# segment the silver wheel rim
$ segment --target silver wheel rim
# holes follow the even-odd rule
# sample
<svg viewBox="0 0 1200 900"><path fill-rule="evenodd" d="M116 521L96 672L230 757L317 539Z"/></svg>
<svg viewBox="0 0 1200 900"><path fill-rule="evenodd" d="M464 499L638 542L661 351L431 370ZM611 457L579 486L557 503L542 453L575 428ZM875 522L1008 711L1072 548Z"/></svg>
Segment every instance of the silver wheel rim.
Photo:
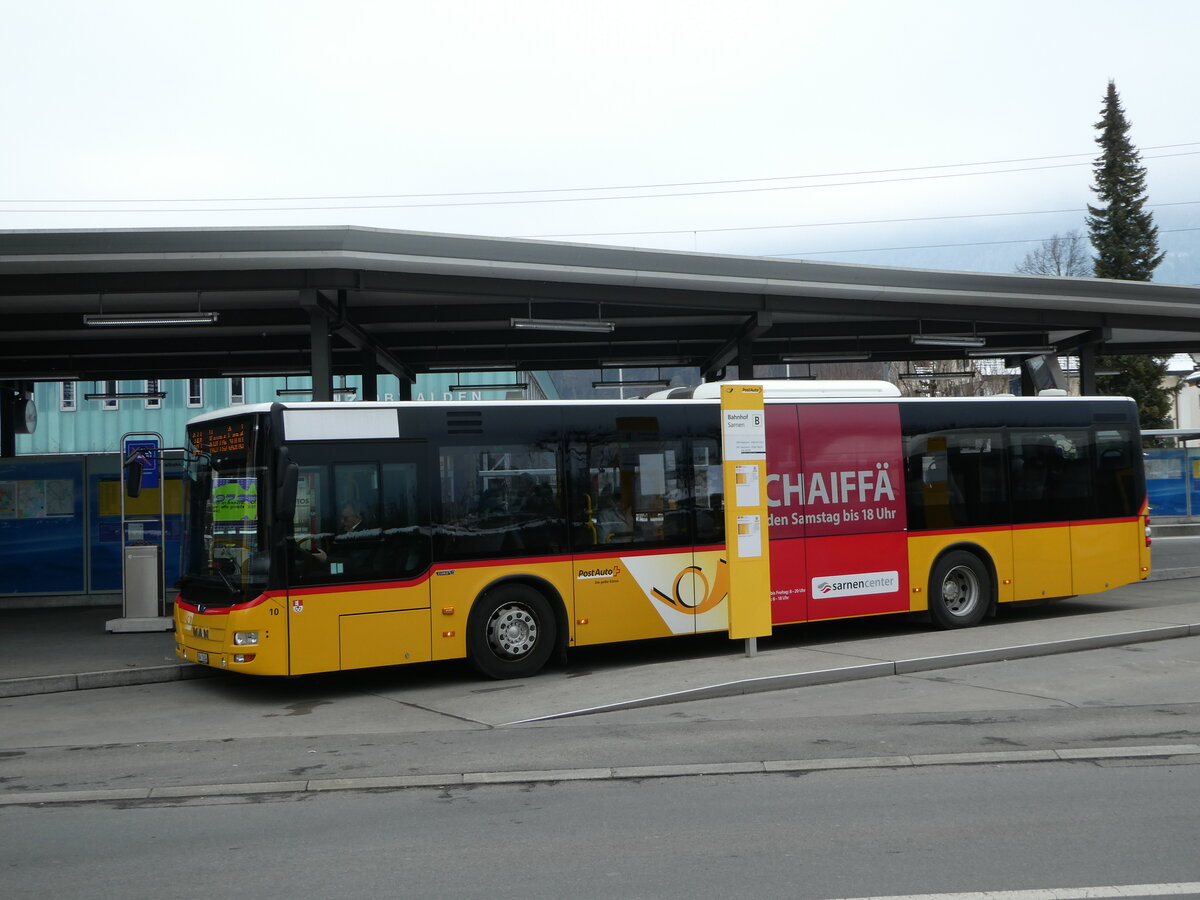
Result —
<svg viewBox="0 0 1200 900"><path fill-rule="evenodd" d="M977 575L969 566L956 566L948 571L943 580L941 590L941 600L944 607L951 615L961 617L969 615L980 601L980 584Z"/></svg>
<svg viewBox="0 0 1200 900"><path fill-rule="evenodd" d="M488 643L492 650L497 656L508 659L518 659L529 654L537 643L539 631L538 622L528 607L522 604L508 604L497 609L489 618L486 628Z"/></svg>

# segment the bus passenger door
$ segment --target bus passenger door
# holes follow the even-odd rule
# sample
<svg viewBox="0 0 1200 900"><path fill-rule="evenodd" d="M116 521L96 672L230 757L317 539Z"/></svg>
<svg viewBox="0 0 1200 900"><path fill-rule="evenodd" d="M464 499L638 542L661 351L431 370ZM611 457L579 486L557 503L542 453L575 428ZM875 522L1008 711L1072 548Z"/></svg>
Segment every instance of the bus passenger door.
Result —
<svg viewBox="0 0 1200 900"><path fill-rule="evenodd" d="M1146 552L1144 527L1139 516L1145 494L1137 469L1140 450L1129 427L1101 427L1094 432L1091 456L1092 480L1090 522L1073 522L1071 530L1074 593L1100 592L1116 585L1137 581L1141 578L1142 554Z"/></svg>
<svg viewBox="0 0 1200 900"><path fill-rule="evenodd" d="M666 636L728 627L725 610L713 613L721 598L711 598L709 588L717 586L717 553L697 567L693 552L691 463L687 453L685 407L649 409L637 416L614 410L590 411L587 424L570 422L568 450L573 509L571 527L576 643L581 645Z"/></svg>
<svg viewBox="0 0 1200 900"><path fill-rule="evenodd" d="M1071 521L1078 511L1078 499L1090 491L1090 484L1079 484L1078 476L1088 477L1086 454L1087 442L1085 433L1061 430L1012 431L1009 448L1012 486L1014 601L1070 596L1073 592Z"/></svg>

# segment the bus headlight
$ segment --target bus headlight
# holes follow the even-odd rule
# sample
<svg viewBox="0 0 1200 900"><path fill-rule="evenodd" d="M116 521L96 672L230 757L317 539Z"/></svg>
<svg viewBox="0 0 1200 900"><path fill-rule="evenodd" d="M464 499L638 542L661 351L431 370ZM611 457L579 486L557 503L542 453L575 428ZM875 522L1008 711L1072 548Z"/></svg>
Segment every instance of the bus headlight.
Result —
<svg viewBox="0 0 1200 900"><path fill-rule="evenodd" d="M234 644L238 646L255 645L259 642L259 632L235 632L234 637Z"/></svg>

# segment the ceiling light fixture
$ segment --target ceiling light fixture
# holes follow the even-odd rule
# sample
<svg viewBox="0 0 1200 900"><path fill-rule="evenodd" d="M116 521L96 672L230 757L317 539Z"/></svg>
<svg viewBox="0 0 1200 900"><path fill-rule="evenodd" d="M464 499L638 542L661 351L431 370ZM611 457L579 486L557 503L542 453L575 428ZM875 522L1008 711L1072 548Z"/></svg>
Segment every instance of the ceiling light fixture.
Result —
<svg viewBox="0 0 1200 900"><path fill-rule="evenodd" d="M636 388L667 387L670 381L666 379L648 379L644 380L604 381L592 381L593 388Z"/></svg>
<svg viewBox="0 0 1200 900"><path fill-rule="evenodd" d="M83 322L85 326L102 327L170 326L214 324L220 315L216 312L188 312L183 313L119 314L104 313L83 315Z"/></svg>
<svg viewBox="0 0 1200 900"><path fill-rule="evenodd" d="M866 351L859 351L835 352L813 352L807 353L801 352L785 354L780 357L782 363L834 362L866 361L871 359L871 353Z"/></svg>
<svg viewBox="0 0 1200 900"><path fill-rule="evenodd" d="M598 320L519 318L510 318L510 326L515 329L567 332L598 333L612 333L615 329L615 322Z"/></svg>
<svg viewBox="0 0 1200 900"><path fill-rule="evenodd" d="M465 372L513 372L517 367L514 363L486 364L432 364L426 367L430 373L450 373L461 374Z"/></svg>
<svg viewBox="0 0 1200 900"><path fill-rule="evenodd" d="M306 371L290 366L282 366L277 369L273 369L266 365L256 368L236 370L224 370L223 375L230 377L285 377L303 377L307 375Z"/></svg>
<svg viewBox="0 0 1200 900"><path fill-rule="evenodd" d="M966 354L967 358L997 358L1013 356L1034 356L1057 355L1058 351L1056 347L1049 346L1041 347L1002 347L968 350Z"/></svg>
<svg viewBox="0 0 1200 900"><path fill-rule="evenodd" d="M285 397L292 396L308 396L313 393L313 389L309 388L283 388L276 391L277 396ZM335 388L331 391L331 395L338 396L356 397L358 388L354 387L344 387L340 388Z"/></svg>
<svg viewBox="0 0 1200 900"><path fill-rule="evenodd" d="M634 358L603 360L599 361L602 368L645 368L676 367L688 365L689 359L682 357L659 357L657 358Z"/></svg>
<svg viewBox="0 0 1200 900"><path fill-rule="evenodd" d="M167 395L165 391L152 391L130 392L113 391L113 392L84 393L84 399L89 401L98 400L146 399L165 399Z"/></svg>
<svg viewBox="0 0 1200 900"><path fill-rule="evenodd" d="M973 370L965 370L961 371L918 373L902 373L899 377L904 380L950 380L958 378L973 378L977 373Z"/></svg>
<svg viewBox="0 0 1200 900"><path fill-rule="evenodd" d="M910 336L911 343L915 345L951 347L986 347L986 338L966 335L931 335L919 334Z"/></svg>
<svg viewBox="0 0 1200 900"><path fill-rule="evenodd" d="M469 391L493 391L526 390L529 386L528 382L515 382L501 383L465 384L454 384L449 387L450 392Z"/></svg>

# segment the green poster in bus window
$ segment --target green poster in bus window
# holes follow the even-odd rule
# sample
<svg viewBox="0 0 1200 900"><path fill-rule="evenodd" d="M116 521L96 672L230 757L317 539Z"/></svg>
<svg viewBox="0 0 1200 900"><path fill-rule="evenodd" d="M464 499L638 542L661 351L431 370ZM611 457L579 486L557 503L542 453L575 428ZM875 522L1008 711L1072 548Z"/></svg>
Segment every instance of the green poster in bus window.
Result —
<svg viewBox="0 0 1200 900"><path fill-rule="evenodd" d="M257 478L217 478L213 494L213 520L215 524L236 524L253 525L257 523L258 511Z"/></svg>

